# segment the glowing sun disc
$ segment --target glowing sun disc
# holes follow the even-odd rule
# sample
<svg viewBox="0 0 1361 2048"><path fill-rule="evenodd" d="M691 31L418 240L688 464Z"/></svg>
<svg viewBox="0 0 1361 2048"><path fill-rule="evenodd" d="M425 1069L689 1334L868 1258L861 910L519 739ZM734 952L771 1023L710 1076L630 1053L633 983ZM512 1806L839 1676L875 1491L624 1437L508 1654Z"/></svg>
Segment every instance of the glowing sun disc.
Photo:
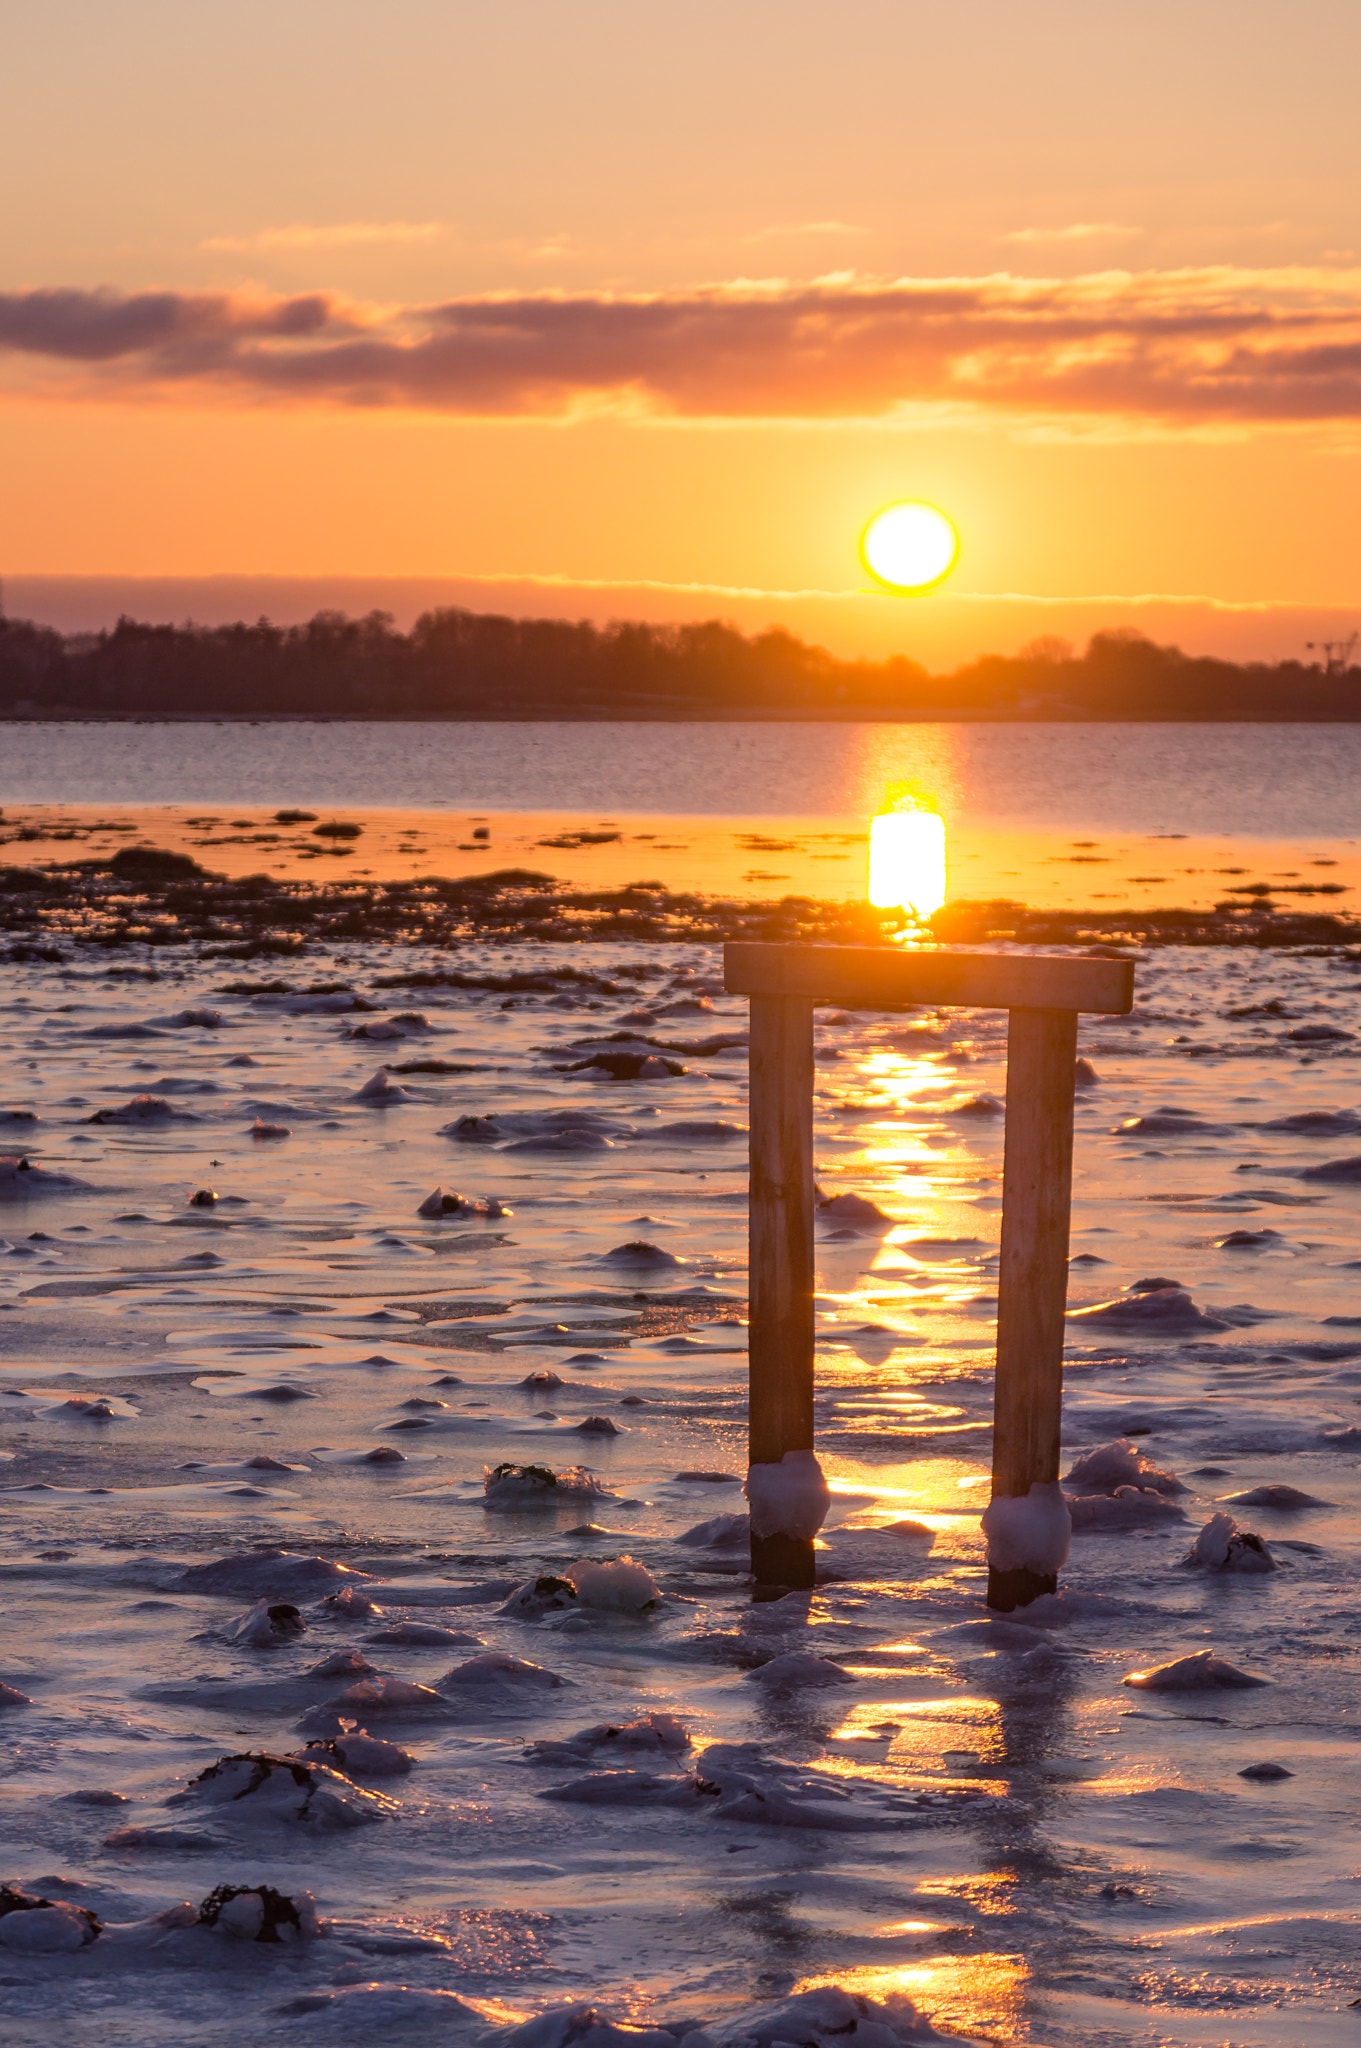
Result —
<svg viewBox="0 0 1361 2048"><path fill-rule="evenodd" d="M885 508L870 521L862 536L860 550L864 566L882 587L901 592L915 592L933 588L953 569L959 550L959 534L950 519L936 508L922 501L904 501Z"/></svg>

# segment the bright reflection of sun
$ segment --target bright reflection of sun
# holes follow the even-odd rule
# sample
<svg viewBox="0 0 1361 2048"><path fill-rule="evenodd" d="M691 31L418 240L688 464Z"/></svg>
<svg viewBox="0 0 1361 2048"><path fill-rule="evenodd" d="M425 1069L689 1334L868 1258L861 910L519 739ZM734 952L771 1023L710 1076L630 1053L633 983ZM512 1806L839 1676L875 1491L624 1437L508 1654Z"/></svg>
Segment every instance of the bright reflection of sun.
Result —
<svg viewBox="0 0 1361 2048"><path fill-rule="evenodd" d="M894 810L870 819L868 897L874 908L908 908L923 918L942 907L946 893L946 838L944 821L938 812L924 809Z"/></svg>
<svg viewBox="0 0 1361 2048"><path fill-rule="evenodd" d="M900 2009L909 2000L928 2020L976 2037L1016 2039L1014 2030L1021 2022L1028 1972L1021 1956L987 1953L967 1957L951 1954L885 1966L872 1964L839 1969L833 1974L809 1977L795 1984L796 1993L830 1983Z"/></svg>
<svg viewBox="0 0 1361 2048"><path fill-rule="evenodd" d="M920 501L906 501L885 508L868 523L861 540L861 555L865 566L883 588L909 594L927 591L939 584L954 566L959 550L959 536L952 522L935 507Z"/></svg>

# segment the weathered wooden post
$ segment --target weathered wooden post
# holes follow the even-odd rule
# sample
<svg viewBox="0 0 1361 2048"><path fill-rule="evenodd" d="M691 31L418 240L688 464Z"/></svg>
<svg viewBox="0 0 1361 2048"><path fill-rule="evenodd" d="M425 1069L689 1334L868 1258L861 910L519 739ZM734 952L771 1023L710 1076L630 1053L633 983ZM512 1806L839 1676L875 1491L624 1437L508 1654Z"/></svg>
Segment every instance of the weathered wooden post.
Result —
<svg viewBox="0 0 1361 2048"><path fill-rule="evenodd" d="M813 1449L814 1217L812 1137L813 1053L813 1001L803 996L753 995L750 1004L749 1455L751 1464L780 1466L787 1452ZM752 1531L752 1569L757 1582L805 1589L814 1585L814 1539L780 1532L762 1536Z"/></svg>
<svg viewBox="0 0 1361 2048"><path fill-rule="evenodd" d="M1037 1533L1047 1515L1067 1516L1057 1497L1072 1157L1076 1022L1079 1012L1123 1014L1133 1006L1133 962L1121 959L732 943L725 948L725 985L751 1000L750 1359L750 1463L763 1488L788 1508L778 1526L752 1533L752 1568L758 1586L808 1587L814 1583L814 1535L807 1530L813 1445L814 1284L812 1120L812 1011L819 1001L882 1010L932 1004L1009 1010L1008 1065L991 1515L1000 1508L1007 1532L989 1543L1014 1561L990 1564L988 1604L1003 1612L1028 1603L1057 1583Z"/></svg>
<svg viewBox="0 0 1361 2048"><path fill-rule="evenodd" d="M1009 1011L1003 1184L997 1329L992 1479L992 1499L1025 1499L1033 1485L1056 1483L1059 1477L1063 1359L1071 1196L1077 1011L1016 1008ZM990 1564L988 1605L1004 1613L1056 1589L1057 1572L1037 1572L1024 1564L1007 1570Z"/></svg>

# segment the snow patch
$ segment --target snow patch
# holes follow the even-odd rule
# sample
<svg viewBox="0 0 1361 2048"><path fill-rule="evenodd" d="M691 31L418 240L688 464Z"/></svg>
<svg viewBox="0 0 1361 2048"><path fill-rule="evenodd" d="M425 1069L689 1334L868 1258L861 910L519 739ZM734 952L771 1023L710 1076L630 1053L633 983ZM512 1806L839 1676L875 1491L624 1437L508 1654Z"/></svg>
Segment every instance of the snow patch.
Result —
<svg viewBox="0 0 1361 2048"><path fill-rule="evenodd" d="M1028 1570L1041 1576L1056 1573L1067 1560L1073 1526L1069 1506L1058 1481L1037 1482L1022 1497L996 1496L982 1516L989 1566L1000 1571Z"/></svg>
<svg viewBox="0 0 1361 2048"><path fill-rule="evenodd" d="M751 1534L759 1538L778 1535L811 1540L822 1526L832 1500L816 1454L811 1449L788 1451L779 1463L753 1463L749 1468L743 1490L749 1502Z"/></svg>

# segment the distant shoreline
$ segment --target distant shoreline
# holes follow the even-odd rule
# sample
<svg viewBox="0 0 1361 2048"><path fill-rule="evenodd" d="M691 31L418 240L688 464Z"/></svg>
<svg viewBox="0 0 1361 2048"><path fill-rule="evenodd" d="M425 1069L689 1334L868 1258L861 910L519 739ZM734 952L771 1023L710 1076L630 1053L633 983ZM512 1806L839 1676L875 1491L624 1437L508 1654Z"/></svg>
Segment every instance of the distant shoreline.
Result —
<svg viewBox="0 0 1361 2048"><path fill-rule="evenodd" d="M1325 645L1321 662L1242 663L1193 657L1129 629L1093 633L1083 653L1056 636L1040 636L1015 656L986 655L947 674L934 674L907 656L847 661L778 627L748 637L720 618L683 625L514 618L448 609L423 613L405 634L381 611L357 619L324 611L302 626L280 627L265 619L216 627L152 625L127 618L101 633L62 635L31 621L0 616L0 719L16 722L193 720L503 723L1186 723L1352 723L1361 721L1361 668L1353 665L1358 635Z"/></svg>
<svg viewBox="0 0 1361 2048"><path fill-rule="evenodd" d="M670 707L653 711L620 709L459 713L354 711L348 712L96 712L76 710L20 712L0 710L0 725L313 725L394 725L571 724L706 725L757 724L1054 726L1219 725L1348 725L1361 722L1361 695L1354 712L1289 713L1275 710L1252 714L1217 714L1198 709L1180 715L1163 707L1151 712L1096 715L1086 711L1065 712L1050 708L1035 712L910 709L896 717L838 706L835 710L768 710L740 705L728 713L712 710L689 712Z"/></svg>

